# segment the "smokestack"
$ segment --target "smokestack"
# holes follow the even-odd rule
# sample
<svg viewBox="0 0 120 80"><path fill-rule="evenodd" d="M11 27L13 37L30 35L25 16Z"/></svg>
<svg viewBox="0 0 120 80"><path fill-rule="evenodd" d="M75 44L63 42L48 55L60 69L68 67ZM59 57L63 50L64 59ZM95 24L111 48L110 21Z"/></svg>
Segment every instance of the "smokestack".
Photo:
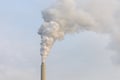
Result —
<svg viewBox="0 0 120 80"><path fill-rule="evenodd" d="M46 80L46 66L45 62L42 62L41 65L41 80Z"/></svg>

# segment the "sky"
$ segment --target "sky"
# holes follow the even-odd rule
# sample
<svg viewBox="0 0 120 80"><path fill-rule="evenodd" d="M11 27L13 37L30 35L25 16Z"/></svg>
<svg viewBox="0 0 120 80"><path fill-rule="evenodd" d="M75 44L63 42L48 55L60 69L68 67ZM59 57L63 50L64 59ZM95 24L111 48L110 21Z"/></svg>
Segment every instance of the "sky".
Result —
<svg viewBox="0 0 120 80"><path fill-rule="evenodd" d="M47 8L52 5L55 1L53 0L1 0L0 3L0 80L39 80L40 78L40 66L41 62L40 51L40 37L37 33L39 28L43 21L41 14L41 11ZM112 62L112 58L114 57L115 53L115 52L110 50L106 48L110 41L110 39L109 35L94 33L96 32L84 31L86 32L81 32L77 34L67 35L66 36L63 41L57 41L54 45L47 59L47 80L120 80L120 66L116 65Z"/></svg>

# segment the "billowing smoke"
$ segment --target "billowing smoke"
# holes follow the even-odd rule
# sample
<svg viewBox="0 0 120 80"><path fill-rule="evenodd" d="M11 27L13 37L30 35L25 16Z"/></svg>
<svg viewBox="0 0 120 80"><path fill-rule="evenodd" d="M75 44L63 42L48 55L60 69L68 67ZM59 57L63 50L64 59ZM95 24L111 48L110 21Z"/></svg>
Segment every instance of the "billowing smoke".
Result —
<svg viewBox="0 0 120 80"><path fill-rule="evenodd" d="M42 12L42 17L43 15L44 22L41 26L38 33L39 34L41 35L41 53L43 62L45 62L46 58L50 52L51 49L56 40L62 40L66 34L71 34L82 31L87 30L106 34L110 34L113 40L112 41L111 45L115 44L116 49L118 49L119 46L117 46L120 41L119 34L120 29L119 24L118 25L120 19L119 18L120 15L118 14L119 10L119 1L115 0L84 0L86 1L80 0L57 0L56 4L47 9Z"/></svg>

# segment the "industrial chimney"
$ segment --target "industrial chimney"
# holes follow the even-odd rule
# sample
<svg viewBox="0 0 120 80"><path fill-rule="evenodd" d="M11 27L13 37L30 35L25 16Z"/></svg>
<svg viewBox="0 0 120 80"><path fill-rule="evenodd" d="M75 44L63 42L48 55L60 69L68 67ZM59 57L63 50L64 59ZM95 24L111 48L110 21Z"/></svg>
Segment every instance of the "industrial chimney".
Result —
<svg viewBox="0 0 120 80"><path fill-rule="evenodd" d="M41 65L41 80L46 80L46 66L45 62L42 62Z"/></svg>

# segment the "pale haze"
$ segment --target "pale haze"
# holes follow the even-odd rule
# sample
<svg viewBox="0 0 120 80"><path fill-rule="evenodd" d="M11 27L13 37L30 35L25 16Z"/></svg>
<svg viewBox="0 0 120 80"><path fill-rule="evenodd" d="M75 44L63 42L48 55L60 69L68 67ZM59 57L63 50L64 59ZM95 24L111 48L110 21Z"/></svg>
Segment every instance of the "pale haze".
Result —
<svg viewBox="0 0 120 80"><path fill-rule="evenodd" d="M76 5L84 12L88 15L89 13L90 17L90 21L95 22L95 23L100 26L96 28L95 29L91 28L87 31L83 29L81 32L73 34L69 34L65 35L63 40L57 41L55 43L51 49L50 53L46 61L47 63L47 80L120 80L120 58L119 49L120 51L119 42L120 38L119 37L120 10L119 0L77 0L72 0L78 3L80 5ZM40 78L40 66L41 62L40 51L40 47L41 39L37 32L41 24L43 24L43 18L41 12L54 5L57 2L54 0L22 0L18 1L14 0L5 0L0 2L0 38L0 74L0 80L39 80ZM63 15L66 14L67 16L67 13L63 13Z"/></svg>

